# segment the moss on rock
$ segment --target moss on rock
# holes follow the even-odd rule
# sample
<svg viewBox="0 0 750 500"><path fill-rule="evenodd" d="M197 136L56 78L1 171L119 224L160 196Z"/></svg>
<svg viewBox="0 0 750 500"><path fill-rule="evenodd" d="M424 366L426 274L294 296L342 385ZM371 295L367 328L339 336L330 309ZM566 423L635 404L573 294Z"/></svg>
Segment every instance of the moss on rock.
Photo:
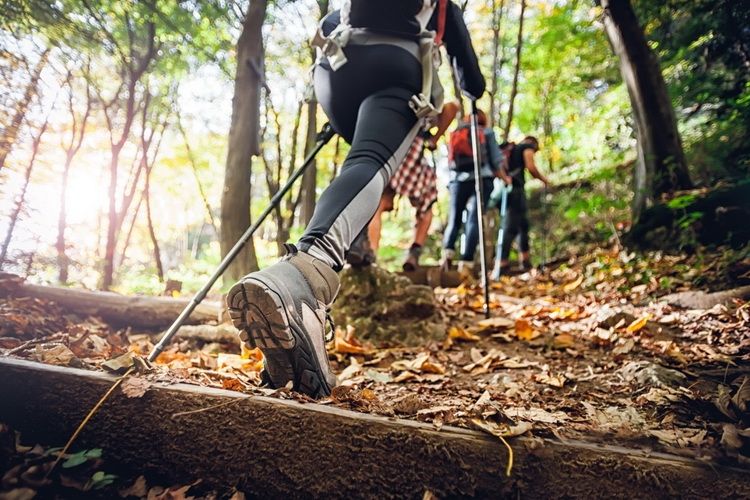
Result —
<svg viewBox="0 0 750 500"><path fill-rule="evenodd" d="M376 266L371 266L360 269L348 268L340 274L341 288L337 299L333 307L332 314L336 324L343 327L352 326L358 339L370 341L380 346L385 344L414 346L423 344L429 340L443 339L445 332L445 326L431 288L427 286L413 284L408 278L395 274Z"/></svg>

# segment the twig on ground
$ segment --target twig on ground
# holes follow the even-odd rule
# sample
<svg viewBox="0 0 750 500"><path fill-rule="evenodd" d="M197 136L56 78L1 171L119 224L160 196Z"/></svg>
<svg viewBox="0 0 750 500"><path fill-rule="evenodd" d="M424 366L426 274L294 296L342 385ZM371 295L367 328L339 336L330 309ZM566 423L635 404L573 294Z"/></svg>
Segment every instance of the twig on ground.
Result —
<svg viewBox="0 0 750 500"><path fill-rule="evenodd" d="M203 408L189 411L182 412L178 412L171 415L171 418L193 414L204 412L204 411L208 411L222 407L237 403L238 402L244 400L244 398L236 398L234 400Z"/></svg>

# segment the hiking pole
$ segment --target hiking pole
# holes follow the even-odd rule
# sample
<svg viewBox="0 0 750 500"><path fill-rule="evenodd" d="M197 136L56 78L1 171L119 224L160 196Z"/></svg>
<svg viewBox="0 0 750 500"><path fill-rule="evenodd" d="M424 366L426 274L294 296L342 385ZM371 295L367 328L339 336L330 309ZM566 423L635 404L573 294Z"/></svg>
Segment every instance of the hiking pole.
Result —
<svg viewBox="0 0 750 500"><path fill-rule="evenodd" d="M500 226L498 232L497 250L496 265L493 271L492 279L498 281L502 274L502 268L501 263L503 259L502 249L504 241L505 233L504 227L506 222L507 208L508 186L503 182L501 197L500 214Z"/></svg>
<svg viewBox="0 0 750 500"><path fill-rule="evenodd" d="M195 295L162 337L147 357L149 362L153 362L198 305L203 301L215 282L219 279L267 217L275 208L296 181L302 175L321 149L328 143L335 134L330 124L326 123L317 135L315 148L310 152L299 169L293 173L286 183L272 198L269 204L253 225L249 227L224 258L218 268L203 287Z"/></svg>
<svg viewBox="0 0 750 500"><path fill-rule="evenodd" d="M543 219L542 242L542 263L540 267L542 271L546 271L547 261L547 239L548 207L548 199L547 201L548 194L547 185L545 184L543 189L542 198L542 215Z"/></svg>
<svg viewBox="0 0 750 500"><path fill-rule="evenodd" d="M477 206L478 227L479 231L481 278L484 294L484 313L486 318L490 318L489 301L489 289L485 245L484 222L484 202L482 189L481 168L479 160L478 113L476 103L476 99L471 99L471 136L475 181L475 195Z"/></svg>

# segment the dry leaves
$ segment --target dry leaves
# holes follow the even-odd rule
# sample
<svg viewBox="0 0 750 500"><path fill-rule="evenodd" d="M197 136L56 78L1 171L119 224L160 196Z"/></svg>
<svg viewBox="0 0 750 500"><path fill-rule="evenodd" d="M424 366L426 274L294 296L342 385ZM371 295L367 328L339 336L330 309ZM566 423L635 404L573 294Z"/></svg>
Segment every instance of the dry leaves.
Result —
<svg viewBox="0 0 750 500"><path fill-rule="evenodd" d="M129 398L139 398L144 396L151 386L151 383L141 377L129 376L121 383L120 388L124 395Z"/></svg>

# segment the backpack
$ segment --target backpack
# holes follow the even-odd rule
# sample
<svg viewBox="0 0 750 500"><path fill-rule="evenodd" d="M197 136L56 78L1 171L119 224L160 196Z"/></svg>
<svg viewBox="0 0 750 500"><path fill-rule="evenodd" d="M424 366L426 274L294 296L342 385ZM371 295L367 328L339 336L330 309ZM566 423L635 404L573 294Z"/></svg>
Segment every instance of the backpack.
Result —
<svg viewBox="0 0 750 500"><path fill-rule="evenodd" d="M451 169L461 172L471 172L474 170L473 155L470 124L462 124L450 134L449 141L449 165ZM486 145L486 137L483 127L478 127L479 145L479 162L481 166L484 162Z"/></svg>
<svg viewBox="0 0 750 500"><path fill-rule="evenodd" d="M509 142L507 141L502 143L499 147L503 156L504 164L506 166L506 170L510 171L510 166L511 156L516 145L514 142Z"/></svg>
<svg viewBox="0 0 750 500"><path fill-rule="evenodd" d="M350 26L367 28L377 32L405 36L418 37L422 31L419 15L422 10L432 7L432 0L347 0L342 8L343 17Z"/></svg>

